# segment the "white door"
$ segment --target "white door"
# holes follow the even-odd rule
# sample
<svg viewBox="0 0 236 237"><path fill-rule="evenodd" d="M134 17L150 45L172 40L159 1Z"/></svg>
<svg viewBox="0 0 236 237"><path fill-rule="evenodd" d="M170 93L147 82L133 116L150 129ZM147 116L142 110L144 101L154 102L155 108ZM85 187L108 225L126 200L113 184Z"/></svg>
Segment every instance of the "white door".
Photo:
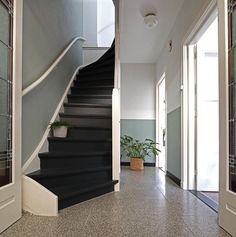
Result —
<svg viewBox="0 0 236 237"><path fill-rule="evenodd" d="M157 138L158 138L157 142L159 143L158 147L161 151L158 156L158 167L162 169L164 171L166 171L166 109L165 82L165 75L164 73L157 85L157 131Z"/></svg>
<svg viewBox="0 0 236 237"><path fill-rule="evenodd" d="M219 66L220 74L220 147L220 197L219 220L220 227L221 226L232 235L236 237L236 68L235 63L236 47L235 49L236 36L235 32L236 26L236 0L218 0L219 14L219 35L220 41L219 54L220 68Z"/></svg>
<svg viewBox="0 0 236 237"><path fill-rule="evenodd" d="M15 27L15 19L13 19L13 12L16 19L18 14L14 9L15 5L13 1L9 0L0 0L0 233L21 217L21 166L20 168L21 160L21 135L20 133L21 127L21 70L17 69L20 68L20 62L17 59L19 52L15 51L20 49L16 47L18 37L16 34L17 31ZM21 1L18 0L17 6ZM19 17L17 20L22 21ZM16 60L19 64L16 64Z"/></svg>

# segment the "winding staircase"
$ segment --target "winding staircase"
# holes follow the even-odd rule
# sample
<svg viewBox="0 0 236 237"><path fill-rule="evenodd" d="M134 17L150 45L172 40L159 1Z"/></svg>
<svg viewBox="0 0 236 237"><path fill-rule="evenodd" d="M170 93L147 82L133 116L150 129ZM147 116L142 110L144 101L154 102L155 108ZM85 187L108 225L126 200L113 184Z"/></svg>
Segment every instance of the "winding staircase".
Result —
<svg viewBox="0 0 236 237"><path fill-rule="evenodd" d="M68 102L64 103L64 113L59 114L60 120L68 122L73 127L70 127L66 138L48 137L49 147L49 152L39 154L40 162L40 170L27 175L42 185L55 194L58 198L58 210L103 194L114 191L114 186L118 181L112 179L112 92L114 85L114 71L115 49L114 42L110 49L98 60L80 70L78 75L71 88L71 92L68 96Z"/></svg>

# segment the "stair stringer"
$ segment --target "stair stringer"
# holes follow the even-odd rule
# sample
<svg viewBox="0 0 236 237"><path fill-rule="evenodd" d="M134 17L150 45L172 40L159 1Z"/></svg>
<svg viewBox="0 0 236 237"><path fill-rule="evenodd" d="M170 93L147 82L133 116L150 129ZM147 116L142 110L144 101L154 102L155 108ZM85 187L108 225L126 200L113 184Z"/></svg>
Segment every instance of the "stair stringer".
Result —
<svg viewBox="0 0 236 237"><path fill-rule="evenodd" d="M44 216L58 216L58 197L53 193L37 182L29 177L23 175L22 180L22 196L23 210L35 215Z"/></svg>
<svg viewBox="0 0 236 237"><path fill-rule="evenodd" d="M48 126L45 131L38 145L27 161L24 165L22 169L22 173L24 174L28 174L37 170L40 169L40 161L38 155L40 153L46 152L48 149L48 143L47 139L49 135L50 131L49 126ZM60 112L61 111L63 107L63 103L65 102L68 93L74 80L75 80L76 76L79 72L79 70L87 66L85 65L80 65L75 71L72 76L70 81L63 95L61 100L58 105L50 121L50 123L54 122L58 117Z"/></svg>

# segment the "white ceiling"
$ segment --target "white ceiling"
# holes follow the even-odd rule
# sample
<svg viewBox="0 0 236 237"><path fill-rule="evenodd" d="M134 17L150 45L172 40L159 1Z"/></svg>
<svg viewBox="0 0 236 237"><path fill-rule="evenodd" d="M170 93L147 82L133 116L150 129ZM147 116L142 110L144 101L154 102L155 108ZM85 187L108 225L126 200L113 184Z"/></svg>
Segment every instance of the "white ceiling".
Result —
<svg viewBox="0 0 236 237"><path fill-rule="evenodd" d="M162 49L165 45L169 34L174 24L176 18L180 10L184 0L122 0L121 19L121 25L120 29L121 37L121 63L152 63L156 62L159 55ZM143 15L152 12L156 10L157 15L159 23L156 28L152 29L148 29L145 25L143 21L144 20Z"/></svg>

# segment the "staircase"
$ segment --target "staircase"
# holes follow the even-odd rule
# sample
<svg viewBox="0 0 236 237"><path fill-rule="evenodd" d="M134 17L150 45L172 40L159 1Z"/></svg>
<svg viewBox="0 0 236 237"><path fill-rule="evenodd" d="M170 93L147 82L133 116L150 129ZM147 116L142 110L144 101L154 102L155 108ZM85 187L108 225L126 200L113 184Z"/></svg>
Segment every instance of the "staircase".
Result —
<svg viewBox="0 0 236 237"><path fill-rule="evenodd" d="M68 122L72 126L68 131L67 138L48 137L49 147L49 151L46 153L39 154L40 162L40 170L30 174L28 176L36 181L58 196L58 210L106 193L114 191L114 186L118 181L112 179L112 92L114 85L114 69L115 49L114 44L111 47L100 59L80 70L78 75L71 88L71 94L68 95L68 102L64 104L64 113L60 113L60 120Z"/></svg>

